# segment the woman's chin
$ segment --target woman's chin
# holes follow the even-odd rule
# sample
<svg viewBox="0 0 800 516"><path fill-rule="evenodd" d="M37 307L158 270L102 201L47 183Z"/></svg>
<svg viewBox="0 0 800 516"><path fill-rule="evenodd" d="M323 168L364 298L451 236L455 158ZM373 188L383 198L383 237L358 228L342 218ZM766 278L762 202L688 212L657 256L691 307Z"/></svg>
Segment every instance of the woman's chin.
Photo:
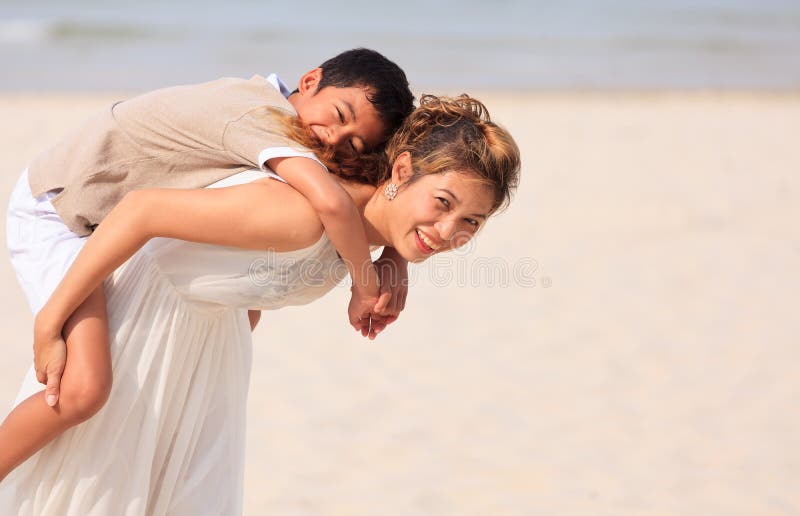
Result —
<svg viewBox="0 0 800 516"><path fill-rule="evenodd" d="M411 263L420 263L425 261L429 258L438 253L424 245L415 233L412 238L395 242L397 245L392 246L405 260Z"/></svg>
<svg viewBox="0 0 800 516"><path fill-rule="evenodd" d="M429 256L422 255L417 249L409 246L404 246L401 248L395 247L395 249L400 255L405 260L410 263L420 263L426 260Z"/></svg>

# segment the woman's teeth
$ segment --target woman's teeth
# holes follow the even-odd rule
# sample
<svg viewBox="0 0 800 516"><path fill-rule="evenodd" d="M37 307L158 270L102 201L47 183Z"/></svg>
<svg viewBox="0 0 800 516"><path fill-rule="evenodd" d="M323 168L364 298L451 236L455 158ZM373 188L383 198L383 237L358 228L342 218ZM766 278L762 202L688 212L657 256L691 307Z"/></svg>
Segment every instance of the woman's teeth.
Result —
<svg viewBox="0 0 800 516"><path fill-rule="evenodd" d="M419 230L417 229L416 231L418 235L425 245L429 247L431 249L435 251L438 247L439 246L434 245L432 241L423 233Z"/></svg>

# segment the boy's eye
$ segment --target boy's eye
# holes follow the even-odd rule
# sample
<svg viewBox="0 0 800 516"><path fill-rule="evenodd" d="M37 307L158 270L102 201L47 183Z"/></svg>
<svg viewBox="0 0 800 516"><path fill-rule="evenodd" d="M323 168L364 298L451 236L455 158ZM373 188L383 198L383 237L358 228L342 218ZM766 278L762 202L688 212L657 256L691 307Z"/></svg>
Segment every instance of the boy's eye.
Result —
<svg viewBox="0 0 800 516"><path fill-rule="evenodd" d="M336 109L340 123L344 123L345 121L343 113L339 107L337 105Z"/></svg>
<svg viewBox="0 0 800 516"><path fill-rule="evenodd" d="M352 139L351 141L350 139L349 144L354 155L358 156L360 153L358 149L354 143Z"/></svg>

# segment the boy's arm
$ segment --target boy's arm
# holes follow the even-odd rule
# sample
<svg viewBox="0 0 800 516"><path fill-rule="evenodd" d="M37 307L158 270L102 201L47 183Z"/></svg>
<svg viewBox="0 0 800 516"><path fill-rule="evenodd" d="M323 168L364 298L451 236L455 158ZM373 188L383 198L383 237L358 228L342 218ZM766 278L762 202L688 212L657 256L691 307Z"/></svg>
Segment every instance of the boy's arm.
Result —
<svg viewBox="0 0 800 516"><path fill-rule="evenodd" d="M290 157L269 159L267 165L308 200L318 215L330 240L341 256L352 278L353 296L348 312L351 324L364 333L364 326L369 324L370 314L384 309L389 300L389 293L380 294L378 276L372 263L365 231L360 215L350 196L327 170L314 160L302 157Z"/></svg>

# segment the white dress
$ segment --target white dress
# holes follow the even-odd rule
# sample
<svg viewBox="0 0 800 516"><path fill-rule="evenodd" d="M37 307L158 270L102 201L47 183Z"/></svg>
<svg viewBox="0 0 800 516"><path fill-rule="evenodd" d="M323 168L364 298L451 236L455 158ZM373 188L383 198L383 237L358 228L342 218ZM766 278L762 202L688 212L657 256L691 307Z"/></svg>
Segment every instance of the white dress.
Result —
<svg viewBox="0 0 800 516"><path fill-rule="evenodd" d="M236 249L164 239L153 239L106 282L114 384L108 402L91 420L70 429L10 474L0 485L0 515L38 516L241 515L245 433L245 410L251 363L251 338L246 309L272 309L311 302L333 288L348 273L325 234L313 245L299 251L280 253ZM212 186L225 186L265 176L264 172L247 171ZM31 370L23 385L18 401L42 389Z"/></svg>

